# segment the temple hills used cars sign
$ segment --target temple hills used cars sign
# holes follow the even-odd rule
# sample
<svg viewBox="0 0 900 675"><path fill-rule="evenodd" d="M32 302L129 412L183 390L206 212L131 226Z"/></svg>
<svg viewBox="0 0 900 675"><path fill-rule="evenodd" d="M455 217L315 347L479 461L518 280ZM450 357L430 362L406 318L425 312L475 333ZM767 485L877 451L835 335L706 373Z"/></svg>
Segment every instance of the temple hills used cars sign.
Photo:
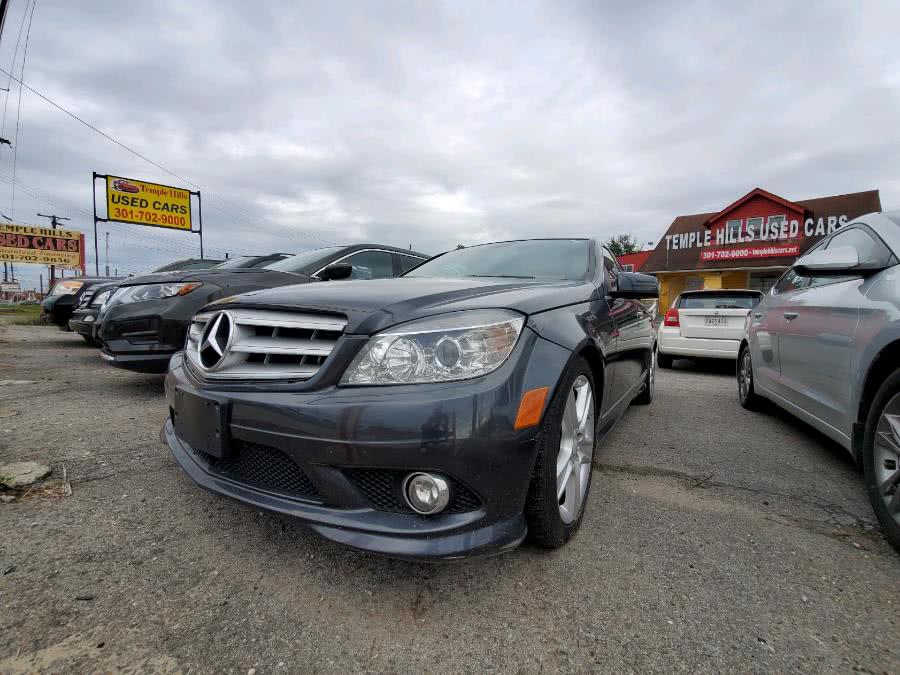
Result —
<svg viewBox="0 0 900 675"><path fill-rule="evenodd" d="M106 176L107 219L116 221L188 231L192 229L191 208L191 192L180 188L113 176Z"/></svg>
<svg viewBox="0 0 900 675"><path fill-rule="evenodd" d="M826 236L848 222L848 215L805 219L802 223L796 219L771 222L763 218L749 218L745 227L733 232L723 227L713 231L709 229L665 235L666 249L671 250L717 247L710 250L700 251L700 259L706 261L798 256L800 252L799 239Z"/></svg>
<svg viewBox="0 0 900 675"><path fill-rule="evenodd" d="M0 224L0 262L30 263L77 269L84 269L84 234L73 230L57 229L15 224Z"/></svg>

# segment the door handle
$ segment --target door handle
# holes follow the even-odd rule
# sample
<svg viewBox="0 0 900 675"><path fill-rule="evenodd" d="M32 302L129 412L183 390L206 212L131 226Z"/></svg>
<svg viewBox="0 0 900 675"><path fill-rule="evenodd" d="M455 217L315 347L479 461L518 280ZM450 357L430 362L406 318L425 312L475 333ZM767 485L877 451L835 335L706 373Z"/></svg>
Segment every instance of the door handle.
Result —
<svg viewBox="0 0 900 675"><path fill-rule="evenodd" d="M783 315L786 320L790 321L798 317L798 313L796 312L785 312Z"/></svg>

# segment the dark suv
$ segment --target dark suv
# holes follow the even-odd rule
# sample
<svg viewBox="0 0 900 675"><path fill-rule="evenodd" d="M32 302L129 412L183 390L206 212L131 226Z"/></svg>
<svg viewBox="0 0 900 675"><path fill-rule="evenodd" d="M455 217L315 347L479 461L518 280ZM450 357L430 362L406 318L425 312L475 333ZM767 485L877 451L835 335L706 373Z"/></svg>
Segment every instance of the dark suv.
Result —
<svg viewBox="0 0 900 675"><path fill-rule="evenodd" d="M394 277L426 260L428 255L377 244L322 248L281 259L262 267L233 267L226 263L224 267L198 271L180 271L134 277L125 280L110 298L100 316L99 338L102 344L102 357L112 365L139 372L164 373L171 356L183 347L188 326L195 313L205 305L228 296L274 287L347 278L379 278Z"/></svg>
<svg viewBox="0 0 900 675"><path fill-rule="evenodd" d="M209 305L194 318L185 351L174 356L165 385L170 414L163 435L178 462L199 485L255 506L299 518L330 539L378 553L411 558L450 558L499 552L517 546L528 532L540 546L559 547L578 529L587 503L595 445L633 401L651 403L655 378L655 341L651 312L639 300L659 295L655 278L622 271L614 257L597 242L583 238L503 242L455 250L432 259L397 279L281 287L234 297Z"/></svg>

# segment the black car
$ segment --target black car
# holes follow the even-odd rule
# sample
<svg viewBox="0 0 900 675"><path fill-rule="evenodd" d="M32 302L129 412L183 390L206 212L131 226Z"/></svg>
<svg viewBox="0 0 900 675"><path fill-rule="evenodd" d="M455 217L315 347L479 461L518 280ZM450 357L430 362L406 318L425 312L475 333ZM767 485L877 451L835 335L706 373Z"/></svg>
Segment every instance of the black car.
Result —
<svg viewBox="0 0 900 675"><path fill-rule="evenodd" d="M98 285L122 280L115 277L76 277L74 278L57 280L51 288L48 294L41 303L41 318L47 323L51 323L63 330L69 330L69 321L85 294Z"/></svg>
<svg viewBox="0 0 900 675"><path fill-rule="evenodd" d="M82 294L68 323L68 328L82 336L88 343L99 344L98 331L99 326L98 315L106 302L121 282L117 281L93 285ZM213 268L220 268L226 265L230 267L257 267L286 257L290 254L271 254L266 256L245 256L223 261L214 259L188 259L175 261L151 271L155 273L175 271L202 270Z"/></svg>
<svg viewBox="0 0 900 675"><path fill-rule="evenodd" d="M309 251L270 263L262 268L240 268L212 269L195 272L173 272L130 278L123 282L104 307L98 332L102 345L102 357L114 366L140 372L164 373L171 355L183 348L190 320L203 305L228 296L274 287L347 278L377 278L394 277L424 261L428 255L381 245L355 245L343 247L328 247Z"/></svg>
<svg viewBox="0 0 900 675"><path fill-rule="evenodd" d="M68 323L69 329L81 335L87 343L98 344L97 330L98 326L97 317L105 303L118 286L121 281L115 281L96 285L83 294Z"/></svg>
<svg viewBox="0 0 900 675"><path fill-rule="evenodd" d="M173 357L165 386L170 415L161 433L180 465L201 486L259 508L298 517L323 536L359 548L396 557L443 559L500 552L517 546L527 535L544 547L561 547L579 527L588 495L594 447L633 401L649 404L655 391L655 339L650 312L639 300L659 295L655 278L622 271L614 257L595 240L549 239L486 244L444 253L397 279L282 287L229 298L206 307L193 321L185 351Z"/></svg>

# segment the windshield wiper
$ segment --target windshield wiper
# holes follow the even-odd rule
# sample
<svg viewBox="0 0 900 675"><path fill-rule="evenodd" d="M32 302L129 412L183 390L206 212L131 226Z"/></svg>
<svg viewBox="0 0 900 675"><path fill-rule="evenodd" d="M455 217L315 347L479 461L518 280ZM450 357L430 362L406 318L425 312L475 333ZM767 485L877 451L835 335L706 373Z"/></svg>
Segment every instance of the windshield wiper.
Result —
<svg viewBox="0 0 900 675"><path fill-rule="evenodd" d="M501 278L524 279L534 279L537 278L533 276L511 275L503 275L499 274L485 275L476 275L468 275L469 277L480 278Z"/></svg>

